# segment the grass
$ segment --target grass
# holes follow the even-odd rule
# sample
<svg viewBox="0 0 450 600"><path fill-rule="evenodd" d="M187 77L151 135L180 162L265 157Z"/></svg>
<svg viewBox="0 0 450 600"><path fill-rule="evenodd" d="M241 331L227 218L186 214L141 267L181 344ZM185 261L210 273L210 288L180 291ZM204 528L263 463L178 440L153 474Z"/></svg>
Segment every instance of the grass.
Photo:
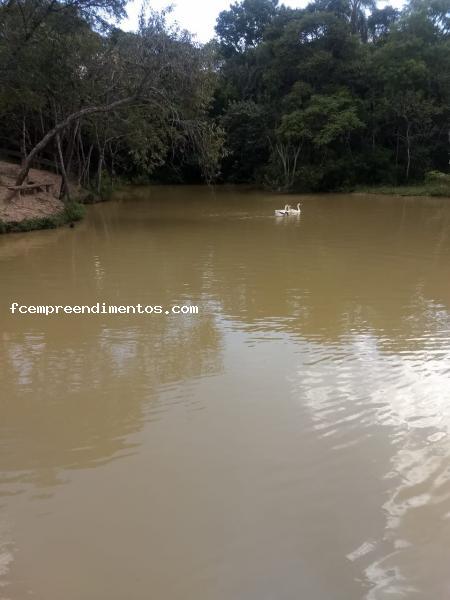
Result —
<svg viewBox="0 0 450 600"><path fill-rule="evenodd" d="M359 188L355 192L362 192L372 194L408 196L423 196L446 197L450 197L450 189L447 185L439 184L424 183L420 184L405 186L375 186Z"/></svg>
<svg viewBox="0 0 450 600"><path fill-rule="evenodd" d="M450 197L450 175L437 171L432 171L427 173L423 182L410 185L392 186L372 186L359 188L354 191L376 194L380 194L406 196L423 196L446 197Z"/></svg>
<svg viewBox="0 0 450 600"><path fill-rule="evenodd" d="M0 233L22 232L26 232L34 230L47 229L53 229L69 223L81 220L85 213L85 208L83 205L76 202L72 202L65 207L61 212L48 216L16 221L7 222L0 220Z"/></svg>

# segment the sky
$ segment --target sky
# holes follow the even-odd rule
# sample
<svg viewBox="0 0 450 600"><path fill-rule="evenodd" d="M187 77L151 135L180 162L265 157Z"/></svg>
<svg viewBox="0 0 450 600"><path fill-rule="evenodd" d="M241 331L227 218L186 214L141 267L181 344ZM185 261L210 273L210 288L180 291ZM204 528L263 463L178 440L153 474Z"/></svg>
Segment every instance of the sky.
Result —
<svg viewBox="0 0 450 600"><path fill-rule="evenodd" d="M231 0L151 0L147 3L154 9L160 10L170 4L174 4L174 9L172 19L176 20L181 27L196 35L197 42L205 42L212 38L214 34L214 28L217 17L220 12L229 8ZM132 30L136 28L142 0L131 0L127 7L128 19L121 24L121 27L126 30ZM281 3L294 8L304 7L310 0L280 0L280 5ZM403 0L392 0L388 1L379 1L377 5L381 8L387 4L399 8L403 5Z"/></svg>

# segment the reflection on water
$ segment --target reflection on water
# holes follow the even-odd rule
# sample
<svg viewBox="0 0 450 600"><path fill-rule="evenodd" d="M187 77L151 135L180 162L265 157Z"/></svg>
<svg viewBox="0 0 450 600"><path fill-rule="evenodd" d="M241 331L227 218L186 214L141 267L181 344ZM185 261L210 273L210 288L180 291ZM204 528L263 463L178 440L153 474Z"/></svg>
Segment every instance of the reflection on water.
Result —
<svg viewBox="0 0 450 600"><path fill-rule="evenodd" d="M381 341L370 335L359 335L342 341L339 348L334 347L326 357L318 344L308 348L307 360L299 365L297 377L293 380L297 393L305 397L312 415L313 429L327 441L333 453L347 453L351 448L359 450L379 441L373 437L382 435L390 439L390 458L383 465L385 471L380 474L385 483L385 498L380 507L384 513L385 523L377 538L361 539L361 544L348 555L349 559L360 563L369 582L373 584L367 598L382 598L398 593L399 597L421 590L410 583L417 580L417 570L424 560L428 564L421 576L426 577L429 591L422 597L444 597L448 586L448 553L440 560L427 561L430 553L440 555L445 546L450 528L446 523L450 515L450 430L448 341L447 354L442 351L442 339L424 339L424 349L395 353ZM369 462L379 462L379 453L368 451Z"/></svg>
<svg viewBox="0 0 450 600"><path fill-rule="evenodd" d="M232 189L158 187L121 192L114 202L93 207L87 220L73 229L0 237L1 300L0 361L0 598L11 600L29 595L37 599L169 599L324 599L443 598L449 596L450 474L450 206L449 201L348 196L305 197L301 218L276 219L271 215L284 198ZM16 300L24 304L197 304L199 316L10 316L8 306Z"/></svg>

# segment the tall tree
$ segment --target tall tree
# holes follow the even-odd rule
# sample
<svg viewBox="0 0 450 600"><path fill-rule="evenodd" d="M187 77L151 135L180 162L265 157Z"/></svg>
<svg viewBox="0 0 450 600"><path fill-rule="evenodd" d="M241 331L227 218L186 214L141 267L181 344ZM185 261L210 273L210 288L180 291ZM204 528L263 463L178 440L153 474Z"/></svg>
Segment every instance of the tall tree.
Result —
<svg viewBox="0 0 450 600"><path fill-rule="evenodd" d="M32 162L45 150L54 145L62 174L66 172L75 154L97 158L96 179L99 188L108 150L112 141L121 139L123 152L129 145L128 156L148 172L166 159L170 151L190 144L201 166L207 162L208 179L212 176L212 154L207 152L221 136L217 128L207 126L207 113L213 91L214 75L207 52L194 45L186 33L167 26L164 14L152 13L148 19L142 18L137 33L127 33L115 29L104 36L94 32L83 18L73 12L70 24L67 15L52 15L20 58L19 69L10 72L4 80L7 84L0 99L6 105L16 98L16 111L23 103L29 126L34 131L15 185L20 186L25 180ZM81 131L90 137L91 148L85 152L85 142L80 139ZM34 95L32 104L27 97L31 90Z"/></svg>
<svg viewBox="0 0 450 600"><path fill-rule="evenodd" d="M234 52L244 53L246 49L255 47L262 39L265 31L268 26L272 21L277 11L278 0L243 0L240 3L236 2L231 5L229 10L223 11L219 14L216 26L216 32L221 45L225 53L228 54Z"/></svg>

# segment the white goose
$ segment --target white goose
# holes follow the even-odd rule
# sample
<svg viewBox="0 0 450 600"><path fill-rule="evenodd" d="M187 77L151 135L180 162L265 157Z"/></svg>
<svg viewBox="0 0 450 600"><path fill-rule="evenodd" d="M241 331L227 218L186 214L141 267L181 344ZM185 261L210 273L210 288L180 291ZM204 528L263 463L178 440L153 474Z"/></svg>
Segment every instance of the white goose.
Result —
<svg viewBox="0 0 450 600"><path fill-rule="evenodd" d="M300 203L297 204L297 209L292 209L289 205L288 214L291 215L300 215L301 213Z"/></svg>
<svg viewBox="0 0 450 600"><path fill-rule="evenodd" d="M290 209L291 211L290 205L286 204L284 209L279 209L275 210L275 216L288 216L290 213Z"/></svg>

